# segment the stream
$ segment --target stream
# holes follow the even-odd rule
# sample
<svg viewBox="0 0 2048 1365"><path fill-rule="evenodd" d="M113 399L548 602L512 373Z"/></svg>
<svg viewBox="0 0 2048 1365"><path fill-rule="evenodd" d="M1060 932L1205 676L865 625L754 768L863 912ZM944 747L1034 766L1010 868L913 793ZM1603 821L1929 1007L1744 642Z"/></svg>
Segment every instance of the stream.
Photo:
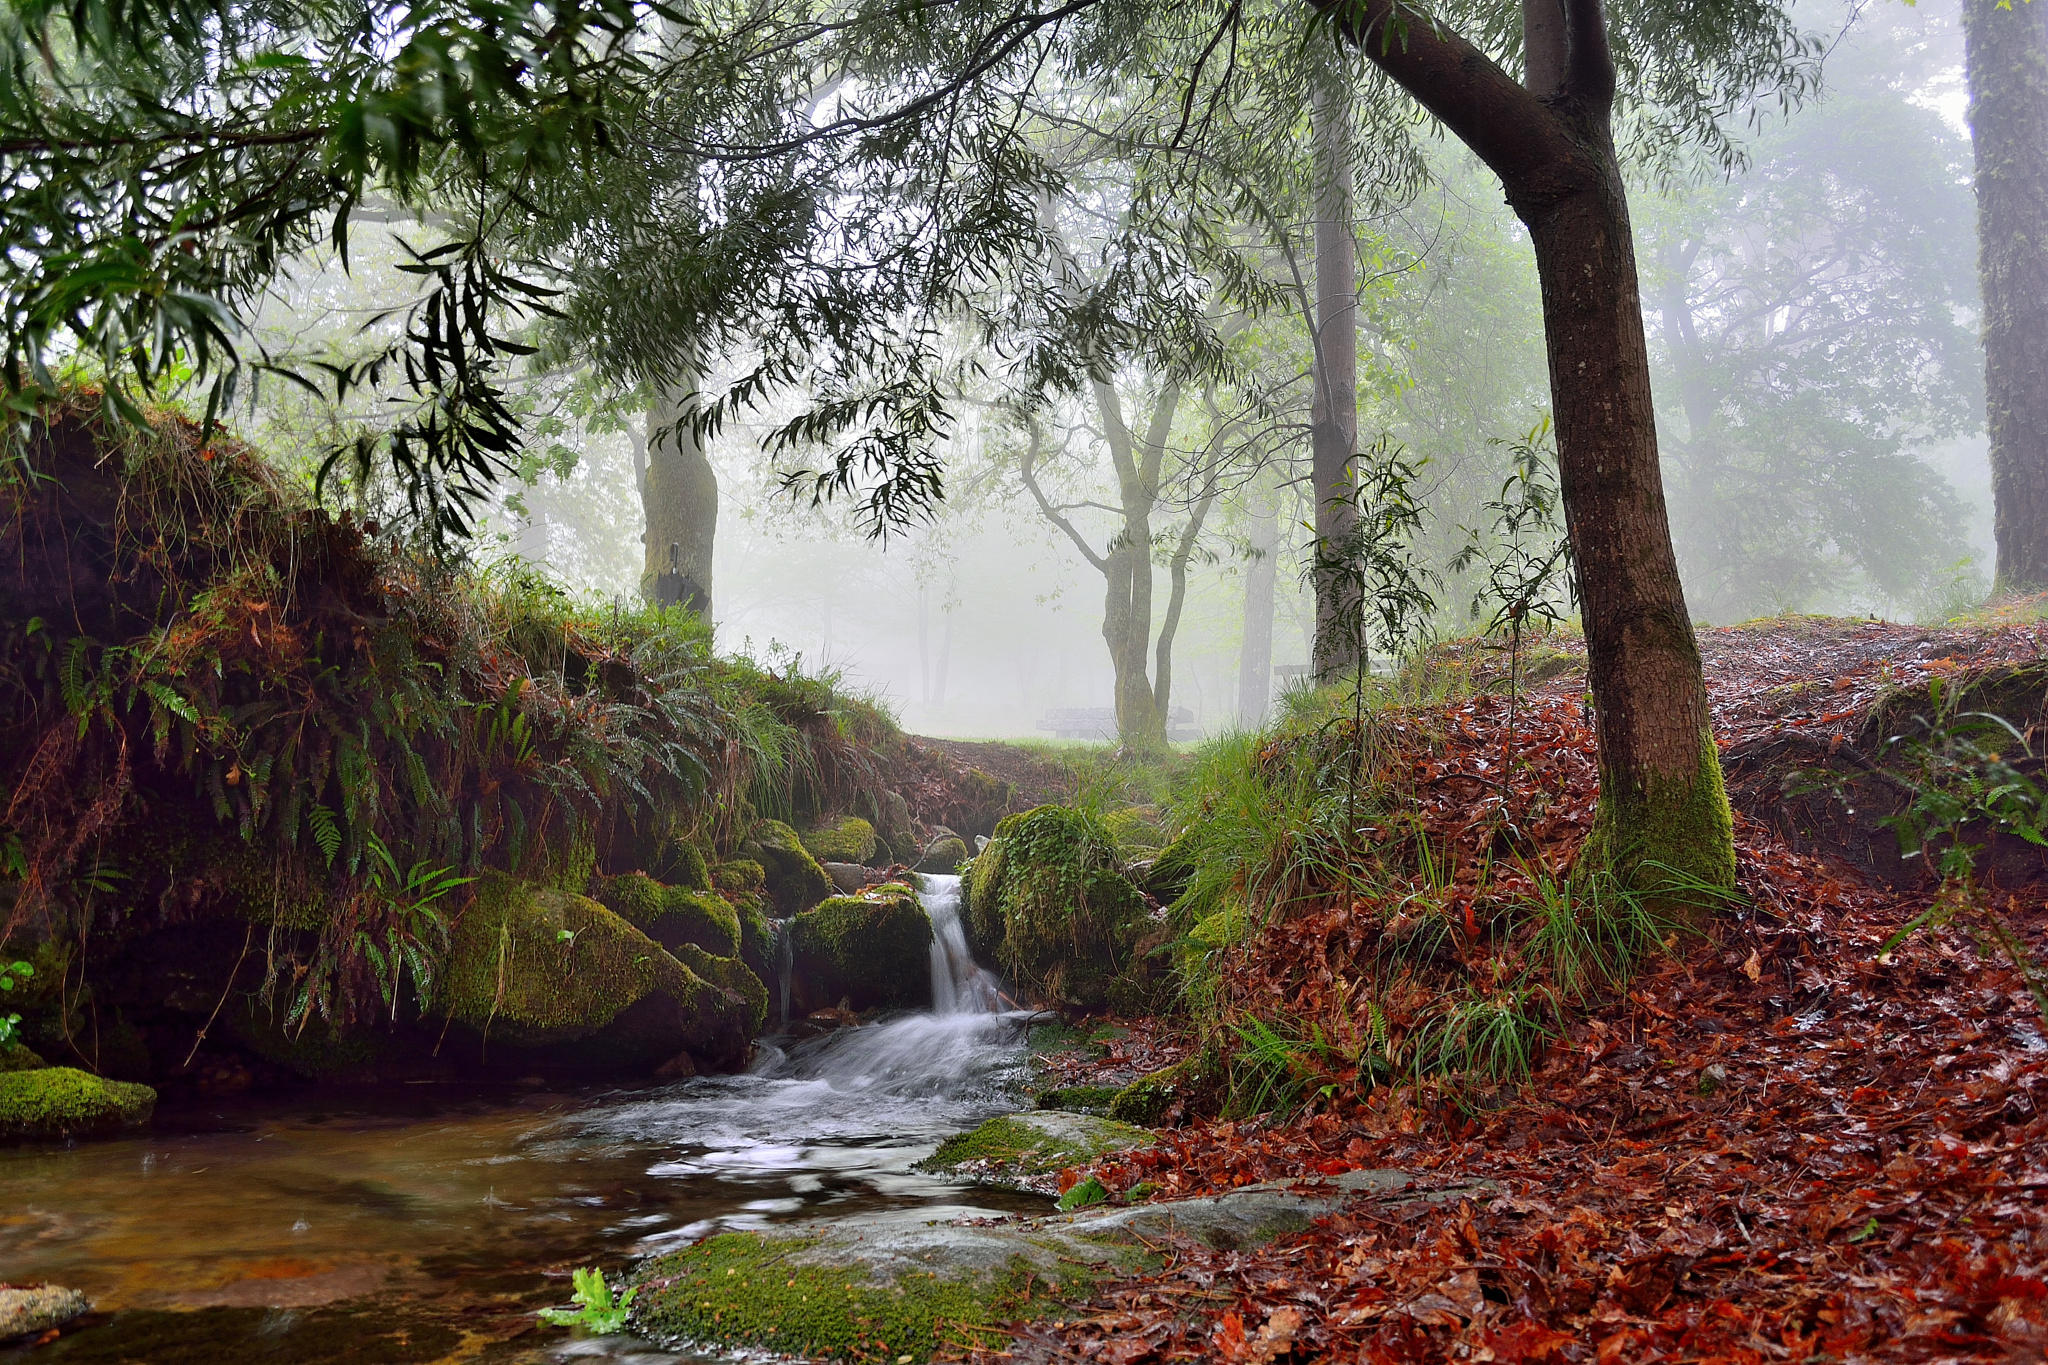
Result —
<svg viewBox="0 0 2048 1365"><path fill-rule="evenodd" d="M614 1273L638 1257L687 1244L720 1230L928 1209L930 1216L1044 1210L1045 1200L952 1184L910 1169L944 1138L1017 1106L1028 1014L1000 1011L996 982L973 963L958 921L958 878L924 877L923 897L934 922L933 1010L798 1041L764 1037L751 1071L633 1090L455 1089L445 1085L333 1091L163 1109L147 1136L59 1148L0 1149L0 1282L52 1281L86 1291L96 1312L46 1347L0 1349L0 1362L147 1362L152 1365L231 1361L396 1365L400 1362L739 1361L745 1353L661 1351L623 1337L587 1340L535 1322L536 1309L568 1301L570 1268L599 1264Z"/></svg>

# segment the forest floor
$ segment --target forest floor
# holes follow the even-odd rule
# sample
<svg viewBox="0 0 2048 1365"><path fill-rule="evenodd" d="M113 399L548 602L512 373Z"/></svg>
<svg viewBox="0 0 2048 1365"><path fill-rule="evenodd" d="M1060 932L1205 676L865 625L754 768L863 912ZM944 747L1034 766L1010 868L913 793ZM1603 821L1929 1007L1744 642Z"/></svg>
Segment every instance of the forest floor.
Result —
<svg viewBox="0 0 2048 1365"><path fill-rule="evenodd" d="M1770 825L1737 809L1741 907L1550 1040L1525 1084L1489 1090L1441 1083L1340 1087L1310 1113L1169 1128L1156 1148L1113 1159L1095 1172L1112 1191L1149 1179L1169 1198L1265 1181L1310 1182L1356 1167L1397 1167L1444 1186L1485 1179L1498 1193L1448 1206L1359 1201L1305 1233L1248 1252L1180 1244L1160 1272L1115 1284L980 1358L1031 1361L1275 1360L1693 1362L2039 1360L2048 1352L2048 1036L2026 981L1966 916L1885 945L1935 901L1932 888L1873 877L1827 855L1795 851ZM1703 639L1723 750L1801 730L1846 743L1887 688L2042 658L2048 630L2032 622L1937 629L1796 618L1707 633ZM1580 701L1584 681L1568 668L1523 698L1514 785L1561 793L1522 827L1543 848L1575 848L1593 809L1593 737ZM1485 815L1497 775L1505 703L1486 695L1449 705L1434 755L1413 777L1421 818L1448 840ZM1303 1017L1342 1006L1344 981L1321 988L1313 962L1357 907L1336 906L1287 926L1260 971L1305 982ZM2048 934L2040 884L1998 898L2003 916L2038 958ZM1143 1046L1154 1058L1175 1053L1151 1028Z"/></svg>

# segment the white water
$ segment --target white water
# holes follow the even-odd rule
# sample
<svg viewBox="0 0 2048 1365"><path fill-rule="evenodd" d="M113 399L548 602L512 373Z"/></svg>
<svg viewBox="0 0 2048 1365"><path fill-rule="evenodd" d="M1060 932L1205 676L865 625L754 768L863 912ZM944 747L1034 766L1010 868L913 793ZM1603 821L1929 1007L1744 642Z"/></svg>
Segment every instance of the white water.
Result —
<svg viewBox="0 0 2048 1365"><path fill-rule="evenodd" d="M1005 1003L997 979L974 962L960 917L962 878L956 875L927 874L921 877L920 899L931 920L934 934L930 952L934 1012L941 1016L961 1014L989 1014L1001 1010Z"/></svg>

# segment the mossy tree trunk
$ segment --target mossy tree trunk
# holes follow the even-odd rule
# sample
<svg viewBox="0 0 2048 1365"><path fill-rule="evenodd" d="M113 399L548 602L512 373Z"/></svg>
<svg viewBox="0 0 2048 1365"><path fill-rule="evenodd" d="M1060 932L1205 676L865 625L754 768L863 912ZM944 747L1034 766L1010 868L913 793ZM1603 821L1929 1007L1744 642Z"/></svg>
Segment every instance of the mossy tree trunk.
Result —
<svg viewBox="0 0 2048 1365"><path fill-rule="evenodd" d="M664 391L650 406L646 418L644 471L640 488L645 519L645 559L641 585L643 595L653 602L686 606L708 621L712 619L713 554L718 514L718 481L700 439L682 418L695 395L693 388L677 387Z"/></svg>
<svg viewBox="0 0 2048 1365"><path fill-rule="evenodd" d="M2048 588L2048 4L2040 0L1964 0L1963 8L1978 217L1988 431L1993 482L1998 586L2006 589Z"/></svg>
<svg viewBox="0 0 2048 1365"><path fill-rule="evenodd" d="M1359 0L1346 6L1348 30L1368 57L1436 116L1492 168L1532 238L1541 286L1562 491L1578 572L1597 724L1601 797L1592 853L1638 881L1665 875L1644 865L1661 864L1714 884L1732 885L1734 872L1731 822L1710 725L1700 657L1679 579L1662 486L1632 231L1611 125L1617 77L1600 0L1524 0L1526 86L1449 28L1415 21L1391 0Z"/></svg>

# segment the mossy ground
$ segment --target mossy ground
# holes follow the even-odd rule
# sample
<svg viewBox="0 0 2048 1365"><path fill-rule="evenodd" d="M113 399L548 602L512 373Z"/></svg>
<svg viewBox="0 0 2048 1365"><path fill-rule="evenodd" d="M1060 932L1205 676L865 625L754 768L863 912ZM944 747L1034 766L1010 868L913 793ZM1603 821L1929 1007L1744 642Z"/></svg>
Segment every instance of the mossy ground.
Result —
<svg viewBox="0 0 2048 1365"><path fill-rule="evenodd" d="M155 1092L147 1086L104 1079L66 1066L0 1072L0 1140L31 1141L110 1133L147 1122L156 1102Z"/></svg>

